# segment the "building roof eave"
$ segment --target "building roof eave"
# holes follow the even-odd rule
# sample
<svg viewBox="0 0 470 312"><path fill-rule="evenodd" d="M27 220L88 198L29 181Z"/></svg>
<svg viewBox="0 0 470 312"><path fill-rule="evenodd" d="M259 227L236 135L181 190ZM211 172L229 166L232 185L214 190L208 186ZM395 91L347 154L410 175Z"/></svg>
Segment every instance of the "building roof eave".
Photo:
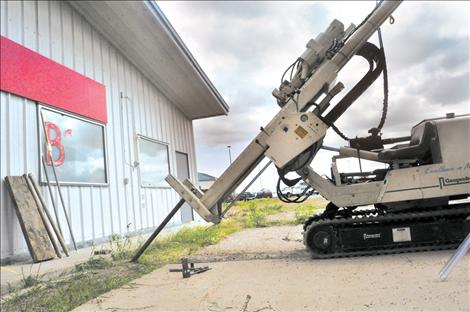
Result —
<svg viewBox="0 0 470 312"><path fill-rule="evenodd" d="M158 6L153 0L120 2L106 1L70 1L71 6L78 11L123 54L173 103L191 120L228 114L229 107L197 62Z"/></svg>

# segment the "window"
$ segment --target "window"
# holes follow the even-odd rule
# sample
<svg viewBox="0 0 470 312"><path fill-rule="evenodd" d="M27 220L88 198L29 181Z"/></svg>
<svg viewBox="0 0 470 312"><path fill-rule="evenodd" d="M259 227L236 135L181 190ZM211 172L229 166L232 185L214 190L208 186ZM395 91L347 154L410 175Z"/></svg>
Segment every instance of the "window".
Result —
<svg viewBox="0 0 470 312"><path fill-rule="evenodd" d="M139 167L140 179L141 185L144 187L169 187L165 179L169 172L169 166L168 147L167 145L142 136L138 136Z"/></svg>
<svg viewBox="0 0 470 312"><path fill-rule="evenodd" d="M52 109L41 107L43 114L47 134L52 147L52 160L49 156L46 152L46 146L44 132L40 115L38 113L41 152L41 156L45 155L47 166L48 174L51 181L55 181L52 169L52 161L53 161L56 168L57 175L61 183L68 184L107 184L107 178L105 144L105 132L104 125L94 122ZM41 181L46 182L41 163Z"/></svg>

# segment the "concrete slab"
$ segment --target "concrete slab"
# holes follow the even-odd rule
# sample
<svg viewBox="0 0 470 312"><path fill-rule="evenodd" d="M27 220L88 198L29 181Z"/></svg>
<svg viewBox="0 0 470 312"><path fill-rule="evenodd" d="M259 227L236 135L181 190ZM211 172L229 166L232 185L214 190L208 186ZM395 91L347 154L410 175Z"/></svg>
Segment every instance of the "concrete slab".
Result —
<svg viewBox="0 0 470 312"><path fill-rule="evenodd" d="M63 258L56 258L51 260L38 263L33 263L29 261L11 264L12 265L1 266L1 294L4 295L21 283L23 279L30 275L35 276L40 276L63 272L63 271L87 260L97 248L89 247L85 248L82 248L75 252L69 249L70 257L63 256Z"/></svg>

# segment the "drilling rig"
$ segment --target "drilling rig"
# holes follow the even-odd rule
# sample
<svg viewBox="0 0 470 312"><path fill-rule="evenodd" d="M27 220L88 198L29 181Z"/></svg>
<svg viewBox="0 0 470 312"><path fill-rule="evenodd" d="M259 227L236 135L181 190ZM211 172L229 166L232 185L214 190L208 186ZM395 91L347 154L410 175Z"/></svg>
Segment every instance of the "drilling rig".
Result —
<svg viewBox="0 0 470 312"><path fill-rule="evenodd" d="M470 115L448 114L442 118L426 119L412 127L410 132L401 137L383 139L381 131L385 121L388 102L388 86L386 60L379 29L401 3L396 1L383 1L357 26L352 24L346 28L339 20L333 20L326 30L308 41L305 51L285 70L281 84L273 93L280 110L205 193L200 192L189 180L180 181L170 174L166 180L187 203L207 222L219 223L226 213L221 204L244 180L265 157L275 164L279 174L278 197L282 200L301 202L313 189L329 201L323 213L310 217L304 224L304 243L314 258L326 258L454 248L463 240L470 230L470 203L466 201L470 194ZM376 80L381 74L384 78L384 100L382 117L377 127L369 130L370 136L348 139L334 124ZM367 73L334 105L330 102L343 91L344 85L337 81L337 75L353 57L365 58L369 67ZM382 169L346 173L338 171L337 160L350 157L382 163ZM336 152L331 164L331 177L321 176L309 165L321 148ZM281 193L280 182L292 186L301 181L306 182L308 186L302 194L292 199ZM334 131L348 141L348 146L333 148L322 145L328 129ZM379 47L368 41L375 32L379 32ZM295 179L286 178L287 174L294 172L299 176Z"/></svg>

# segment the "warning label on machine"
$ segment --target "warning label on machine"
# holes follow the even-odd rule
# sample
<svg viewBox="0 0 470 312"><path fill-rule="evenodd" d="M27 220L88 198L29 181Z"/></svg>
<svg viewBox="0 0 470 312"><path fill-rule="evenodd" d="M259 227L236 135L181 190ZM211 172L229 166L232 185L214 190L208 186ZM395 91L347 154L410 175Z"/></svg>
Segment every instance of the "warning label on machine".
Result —
<svg viewBox="0 0 470 312"><path fill-rule="evenodd" d="M393 238L393 242L404 242L411 241L410 227L405 227L403 228L393 228L392 230Z"/></svg>
<svg viewBox="0 0 470 312"><path fill-rule="evenodd" d="M294 130L297 135L302 139L308 134L308 131L302 127L300 126L299 126Z"/></svg>

